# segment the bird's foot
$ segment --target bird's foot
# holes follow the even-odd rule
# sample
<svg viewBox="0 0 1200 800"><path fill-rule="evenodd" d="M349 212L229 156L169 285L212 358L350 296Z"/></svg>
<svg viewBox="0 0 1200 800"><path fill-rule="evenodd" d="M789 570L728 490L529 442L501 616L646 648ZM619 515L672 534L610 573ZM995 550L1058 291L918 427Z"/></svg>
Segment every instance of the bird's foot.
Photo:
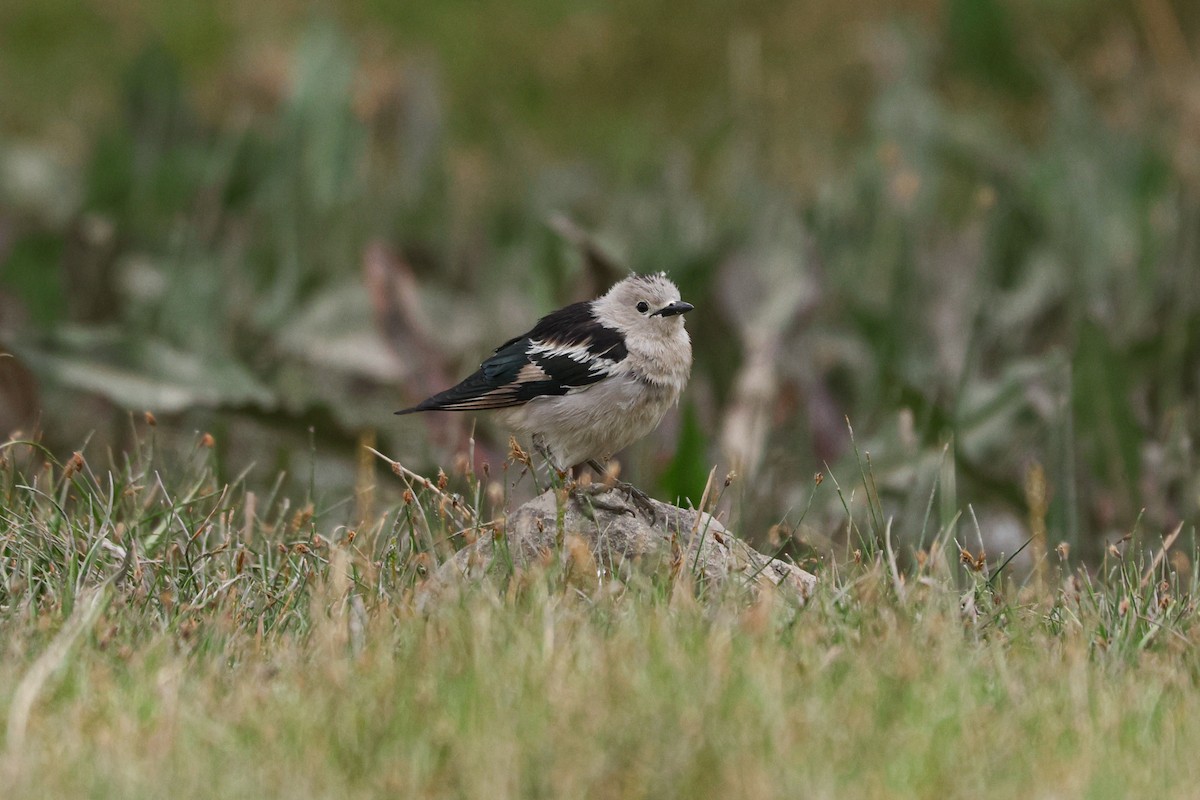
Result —
<svg viewBox="0 0 1200 800"><path fill-rule="evenodd" d="M634 503L644 511L653 523L657 519L658 511L651 498L644 492L630 483L617 481L615 487L625 492Z"/></svg>
<svg viewBox="0 0 1200 800"><path fill-rule="evenodd" d="M586 495L592 507L615 513L628 513L632 516L636 516L635 509L626 504L616 504L602 501L598 497L614 489L623 492L637 509L642 510L652 522L657 521L658 511L651 498L641 490L632 484L621 481L610 481L585 485L575 484L572 491L578 495Z"/></svg>

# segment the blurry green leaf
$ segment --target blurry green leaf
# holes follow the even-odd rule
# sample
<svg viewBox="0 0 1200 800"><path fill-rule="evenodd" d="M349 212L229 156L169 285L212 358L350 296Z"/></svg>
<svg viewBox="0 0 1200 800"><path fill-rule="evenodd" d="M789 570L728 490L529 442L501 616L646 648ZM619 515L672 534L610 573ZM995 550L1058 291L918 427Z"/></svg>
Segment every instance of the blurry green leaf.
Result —
<svg viewBox="0 0 1200 800"><path fill-rule="evenodd" d="M121 130L100 135L94 145L86 177L87 204L91 210L118 213L124 211L133 193L134 176L134 150L131 137L127 131Z"/></svg>
<svg viewBox="0 0 1200 800"><path fill-rule="evenodd" d="M157 45L144 50L125 72L125 115L122 125L100 136L94 146L87 177L87 200L91 209L111 214L138 236L153 239L164 235L164 229L191 208L211 178L214 148L194 118L187 101L178 66L170 54Z"/></svg>
<svg viewBox="0 0 1200 800"><path fill-rule="evenodd" d="M239 301L253 302L234 290L235 284L216 258L200 256L165 259L158 265L165 285L156 302L155 315L149 332L183 349L214 359L227 357L234 351L237 340L234 324Z"/></svg>
<svg viewBox="0 0 1200 800"><path fill-rule="evenodd" d="M286 162L279 165L293 179L303 180L292 187L302 192L302 199L311 204L314 210L324 211L341 204L353 195L351 187L357 183L355 167L361 152L365 132L351 113L350 98L356 65L353 52L344 38L332 27L318 26L308 33L300 45L293 68L292 91L283 110L281 155Z"/></svg>
<svg viewBox="0 0 1200 800"><path fill-rule="evenodd" d="M185 138L192 127L192 115L188 107L177 60L162 45L152 44L141 52L126 71L124 91L128 124L140 141L146 143L179 141Z"/></svg>
<svg viewBox="0 0 1200 800"><path fill-rule="evenodd" d="M0 286L9 289L21 300L35 321L44 327L54 324L63 316L66 306L60 266L64 243L60 237L52 233L38 233L25 236L15 242L7 259L0 267Z"/></svg>
<svg viewBox="0 0 1200 800"><path fill-rule="evenodd" d="M948 26L947 37L954 64L961 70L992 86L1025 96L1035 88L1033 75L1018 51L1017 38L1007 10L1000 0L950 0L948 4Z"/></svg>
<svg viewBox="0 0 1200 800"><path fill-rule="evenodd" d="M332 369L381 381L398 381L404 373L398 357L392 353L380 336L373 317L370 302L363 285L359 283L348 283L342 287L328 291L293 316L285 327L278 332L277 341L281 352L306 362L322 371Z"/></svg>
<svg viewBox="0 0 1200 800"><path fill-rule="evenodd" d="M666 497L690 499L694 503L699 503L712 465L707 460L707 441L693 408L690 404L682 406L682 421L674 458L662 475L660 482Z"/></svg>
<svg viewBox="0 0 1200 800"><path fill-rule="evenodd" d="M356 204L364 198L365 183L362 166L367 138L363 125L355 117L349 104L355 68L354 53L345 39L332 27L316 26L306 35L295 57L291 93L283 108L274 156L259 202L265 222L256 259L262 272L264 294L254 311L257 321L266 328L275 326L331 276L344 275L357 264L361 242L361 210Z"/></svg>
<svg viewBox="0 0 1200 800"><path fill-rule="evenodd" d="M1105 329L1089 320L1084 320L1079 331L1079 342L1073 366L1073 403L1081 451L1115 494L1126 498L1129 505L1124 511L1132 512L1137 506L1140 467L1139 448L1143 435L1133 410L1130 395L1136 384L1134 373L1124 354L1114 348Z"/></svg>
<svg viewBox="0 0 1200 800"><path fill-rule="evenodd" d="M388 347L375 326L369 299L362 283L349 283L340 288L326 292L292 317L278 334L277 341L281 362L272 377L273 384L286 409L299 416L319 407L328 409L331 416L347 430L376 425L389 418L397 403L396 387L422 359L414 354L407 364Z"/></svg>
<svg viewBox="0 0 1200 800"><path fill-rule="evenodd" d="M1013 457L1014 443L1021 439L1023 431L1030 439L1033 435L1031 426L1036 424L1029 405L1029 387L1044 376L1047 368L1045 360L1038 358L1014 359L1003 366L996 378L976 378L965 387L957 408L957 417L954 432L959 456L977 464L984 464L994 467L1006 457Z"/></svg>
<svg viewBox="0 0 1200 800"><path fill-rule="evenodd" d="M34 370L45 383L95 394L106 398L119 407L135 410L149 409L166 413L178 412L195 407L255 405L264 410L276 406L272 392L237 362L227 359L204 360L194 353L181 350L159 341L130 342L116 329L65 327L57 330L49 342L16 342L13 348Z"/></svg>
<svg viewBox="0 0 1200 800"><path fill-rule="evenodd" d="M240 212L252 201L254 194L267 178L270 170L270 143L263 137L252 131L248 131L243 135L235 139L223 183L222 192L222 204L227 212Z"/></svg>

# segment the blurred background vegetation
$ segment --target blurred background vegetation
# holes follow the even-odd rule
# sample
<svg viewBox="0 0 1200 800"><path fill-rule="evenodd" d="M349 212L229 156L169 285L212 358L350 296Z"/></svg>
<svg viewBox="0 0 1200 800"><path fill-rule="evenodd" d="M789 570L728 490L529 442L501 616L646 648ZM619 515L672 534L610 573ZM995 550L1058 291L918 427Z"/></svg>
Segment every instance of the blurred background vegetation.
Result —
<svg viewBox="0 0 1200 800"><path fill-rule="evenodd" d="M688 318L698 357L680 412L623 457L626 475L662 496L698 499L710 467L738 470L729 505L744 535L766 542L813 504L796 536L819 553L845 551L844 502L895 518L894 534L917 547L926 532L954 522L1010 553L1038 526L1083 558L1135 528L1154 532L1197 515L1200 475L1193 444L1200 420L1200 5L1183 0L812 0L808 2L344 2L321 14L302 2L166 4L144 0L8 0L0 6L0 352L0 434L40 435L55 451L121 452L153 411L156 438L188 445L210 430L221 469L269 483L280 469L327 502L352 493L365 442L422 471L462 462L471 420L453 416L395 419L390 413L465 375L494 345L561 303L597 294L623 269L669 272L698 310ZM480 421L476 460L501 463L506 438Z"/></svg>

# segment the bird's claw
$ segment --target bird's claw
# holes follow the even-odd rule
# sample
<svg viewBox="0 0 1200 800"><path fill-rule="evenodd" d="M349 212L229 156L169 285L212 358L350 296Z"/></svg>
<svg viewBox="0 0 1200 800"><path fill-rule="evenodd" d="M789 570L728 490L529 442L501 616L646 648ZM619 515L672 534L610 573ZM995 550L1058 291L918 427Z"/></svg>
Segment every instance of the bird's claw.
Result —
<svg viewBox="0 0 1200 800"><path fill-rule="evenodd" d="M636 516L636 511L628 505L611 504L602 501L597 498L612 489L616 489L626 494L633 504L643 511L653 523L657 518L657 510L651 498L641 490L629 483L621 481L610 483L596 483L585 486L577 485L571 490L576 493L588 495L591 506L603 510L616 513L628 513L632 516Z"/></svg>

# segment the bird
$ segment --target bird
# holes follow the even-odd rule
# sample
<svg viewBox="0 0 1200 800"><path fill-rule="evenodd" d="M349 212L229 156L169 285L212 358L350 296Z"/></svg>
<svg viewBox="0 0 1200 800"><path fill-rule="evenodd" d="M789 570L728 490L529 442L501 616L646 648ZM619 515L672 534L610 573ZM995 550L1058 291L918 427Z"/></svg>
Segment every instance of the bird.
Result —
<svg viewBox="0 0 1200 800"><path fill-rule="evenodd" d="M668 410L678 402L690 376L693 349L682 318L695 307L682 300L677 286L663 273L629 275L597 299L571 304L540 318L530 330L501 344L472 374L454 386L395 413L400 415L430 411L492 411L500 425L517 433L531 436L535 446L560 474L585 463L603 475L601 463L656 428Z"/></svg>

